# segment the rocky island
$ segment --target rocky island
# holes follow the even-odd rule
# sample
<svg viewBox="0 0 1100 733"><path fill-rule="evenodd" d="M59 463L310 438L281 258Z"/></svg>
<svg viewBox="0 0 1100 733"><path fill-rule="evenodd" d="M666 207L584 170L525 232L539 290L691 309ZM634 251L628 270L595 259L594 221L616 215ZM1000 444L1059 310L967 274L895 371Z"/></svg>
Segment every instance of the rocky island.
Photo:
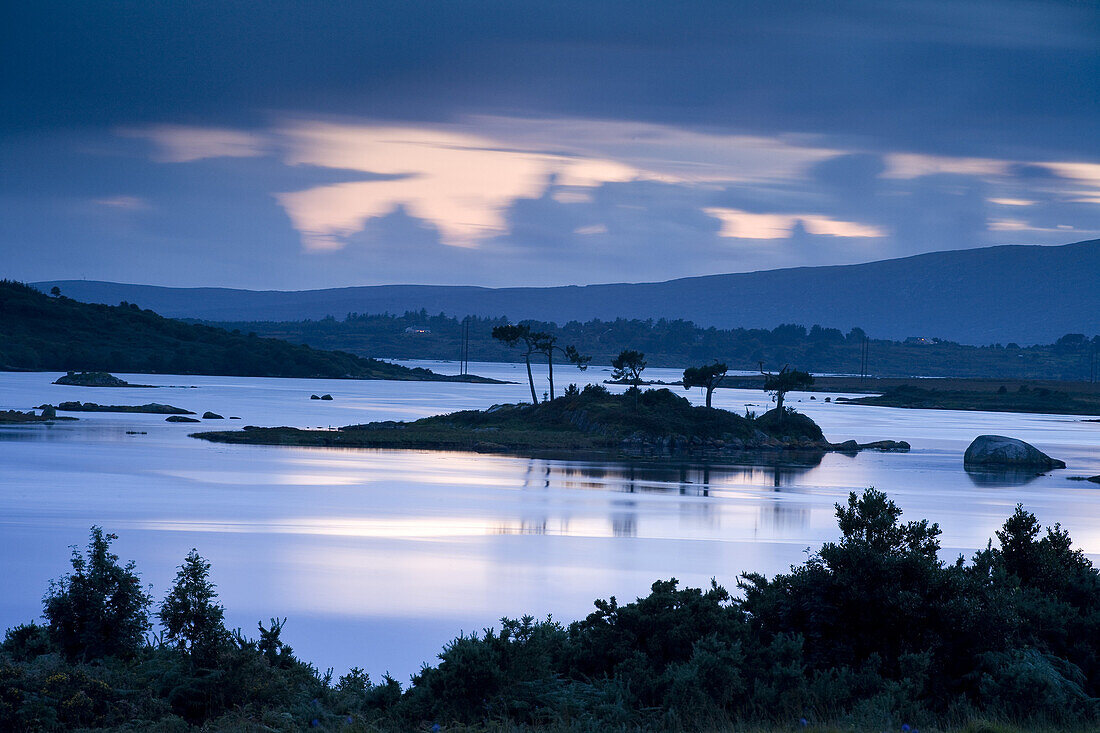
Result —
<svg viewBox="0 0 1100 733"><path fill-rule="evenodd" d="M149 403L141 405L102 405L91 402L68 401L70 402L60 402L55 409L60 411L71 412L98 412L159 414L173 415L189 415L194 413L188 410L170 405L158 403ZM49 404L38 407L43 410L51 408Z"/></svg>
<svg viewBox="0 0 1100 733"><path fill-rule="evenodd" d="M45 406L42 410L41 414L36 414L32 409L25 412L17 410L0 410L0 424L17 424L40 423L49 423L61 420L65 420L69 421L78 419L71 417L58 417L53 407Z"/></svg>
<svg viewBox="0 0 1100 733"><path fill-rule="evenodd" d="M452 450L493 453L595 455L614 457L736 459L747 453L787 451L809 453L870 449L904 451L910 448L905 442L885 441L867 444L829 442L812 419L790 410L772 410L759 416L735 414L726 410L694 406L688 400L665 389L612 394L602 386L590 385L583 390L569 389L563 397L536 404L498 404L486 410L469 410L404 422L390 421L347 426L334 430L309 430L287 427L266 428L247 426L243 430L196 433L193 437L216 442L250 444Z"/></svg>
<svg viewBox="0 0 1100 733"><path fill-rule="evenodd" d="M100 371L89 371L79 372L69 371L52 383L57 385L99 387L120 387L153 388L153 385L133 384L106 372Z"/></svg>

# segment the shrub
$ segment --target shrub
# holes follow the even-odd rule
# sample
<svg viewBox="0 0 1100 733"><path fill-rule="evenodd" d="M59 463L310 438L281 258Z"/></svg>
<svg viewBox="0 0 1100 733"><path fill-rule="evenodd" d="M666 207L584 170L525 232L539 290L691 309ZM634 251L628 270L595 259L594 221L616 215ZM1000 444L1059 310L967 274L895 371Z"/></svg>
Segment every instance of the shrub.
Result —
<svg viewBox="0 0 1100 733"><path fill-rule="evenodd" d="M110 545L118 536L104 533L101 527L93 527L86 556L82 556L74 546L71 558L72 572L50 583L49 590L44 600L44 615L48 622L51 639L69 659L86 661L110 656L131 657L139 650L150 627L148 609L151 599L143 590L133 562L119 566L118 556L110 552Z"/></svg>

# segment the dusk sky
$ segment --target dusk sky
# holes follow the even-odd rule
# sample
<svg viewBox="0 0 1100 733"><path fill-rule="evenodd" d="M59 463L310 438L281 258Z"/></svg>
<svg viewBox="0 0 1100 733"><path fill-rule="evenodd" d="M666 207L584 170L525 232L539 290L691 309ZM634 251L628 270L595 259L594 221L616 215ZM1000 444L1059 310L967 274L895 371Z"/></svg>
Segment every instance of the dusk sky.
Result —
<svg viewBox="0 0 1100 733"><path fill-rule="evenodd" d="M3 102L0 106L0 275L25 280L83 278L168 285L295 289L386 283L533 285L662 280L681 276L863 261L994 244L1058 244L1100 237L1100 6L1097 2L905 1L716 2L153 2L5 3L0 15Z"/></svg>

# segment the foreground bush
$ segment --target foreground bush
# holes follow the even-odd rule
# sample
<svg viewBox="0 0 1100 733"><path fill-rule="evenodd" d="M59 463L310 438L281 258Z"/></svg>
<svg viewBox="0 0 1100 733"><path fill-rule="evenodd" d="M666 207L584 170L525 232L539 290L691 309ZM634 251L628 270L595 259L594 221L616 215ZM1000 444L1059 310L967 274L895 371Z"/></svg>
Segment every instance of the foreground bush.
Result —
<svg viewBox="0 0 1100 733"><path fill-rule="evenodd" d="M290 730L312 727L331 730L686 730L910 730L957 729L974 733L1028 729L1095 729L1100 719L1100 576L1059 525L1043 532L1034 516L1018 507L988 547L967 561L942 562L936 524L900 521L900 509L873 488L836 508L841 536L786 575L743 575L736 598L715 582L707 589L681 588L675 579L655 582L649 595L629 604L599 599L589 617L566 626L550 620L503 619L500 628L457 638L441 651L438 664L415 675L407 691L387 676L376 685L358 668L335 680L296 658L281 640L282 620L259 626L258 640L225 630L207 562L192 551L158 613L165 635L136 648L125 640L149 626L148 599L141 594L132 566L121 566L108 548L113 537L94 527L87 560L74 554L74 573L54 584L46 600L46 626L29 624L10 629L0 649L0 730L67 730L72 728ZM125 619L108 614L118 597L130 597ZM131 589L120 596L101 589Z"/></svg>

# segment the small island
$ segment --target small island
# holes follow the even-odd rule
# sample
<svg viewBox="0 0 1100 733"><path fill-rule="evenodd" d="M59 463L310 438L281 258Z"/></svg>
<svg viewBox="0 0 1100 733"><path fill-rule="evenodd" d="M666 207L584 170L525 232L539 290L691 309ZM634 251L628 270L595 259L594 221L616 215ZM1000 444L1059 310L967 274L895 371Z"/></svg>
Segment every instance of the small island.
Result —
<svg viewBox="0 0 1100 733"><path fill-rule="evenodd" d="M66 375L60 377L52 384L71 386L100 387L121 387L144 388L154 388L155 385L133 384L106 372L100 371L84 371L80 372L68 371Z"/></svg>
<svg viewBox="0 0 1100 733"><path fill-rule="evenodd" d="M883 441L867 444L829 442L812 419L786 408L776 408L758 416L692 405L688 400L666 389L643 391L634 388L616 395L599 385L590 385L581 390L571 386L562 397L535 404L502 404L483 410L468 410L406 422L389 421L347 426L334 430L310 430L287 427L266 428L247 426L242 430L195 433L193 437L215 442L245 444L449 450L532 455L556 455L637 458L678 458L742 460L750 453L785 451L812 453L869 449L905 451L910 447L905 442Z"/></svg>
<svg viewBox="0 0 1100 733"><path fill-rule="evenodd" d="M157 403L149 403L141 405L102 405L91 402L68 401L57 404L56 410L70 412L99 412L122 413L163 414L170 415L189 415L195 413L186 409L165 404ZM50 405L42 405L38 408L45 410L51 407Z"/></svg>
<svg viewBox="0 0 1100 733"><path fill-rule="evenodd" d="M32 409L25 412L14 410L0 410L0 424L18 424L41 423L51 423L57 421L70 421L78 419L71 417L61 417L57 416L53 408L45 405L41 414L36 414Z"/></svg>

